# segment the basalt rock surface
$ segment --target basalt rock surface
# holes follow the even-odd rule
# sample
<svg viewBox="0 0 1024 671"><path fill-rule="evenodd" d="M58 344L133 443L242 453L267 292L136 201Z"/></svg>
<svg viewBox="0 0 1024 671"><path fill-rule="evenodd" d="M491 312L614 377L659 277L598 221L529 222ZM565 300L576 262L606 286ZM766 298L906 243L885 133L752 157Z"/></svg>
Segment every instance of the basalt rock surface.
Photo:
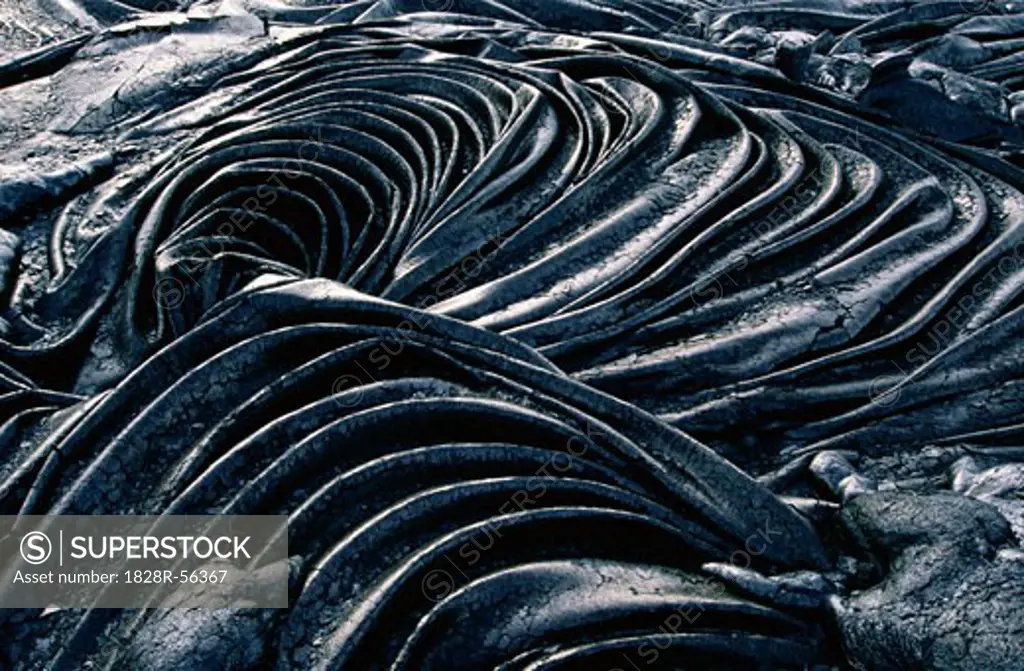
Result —
<svg viewBox="0 0 1024 671"><path fill-rule="evenodd" d="M0 63L0 386L0 514L289 514L292 607L286 611L0 611L1 663L20 669L137 668L565 669L666 668L1015 668L1021 638L1019 468L1024 403L1024 135L1024 6L1011 3L792 0L779 3L421 0L158 2L147 0L0 1L7 59ZM1003 594L1005 608L984 611L991 594Z"/></svg>

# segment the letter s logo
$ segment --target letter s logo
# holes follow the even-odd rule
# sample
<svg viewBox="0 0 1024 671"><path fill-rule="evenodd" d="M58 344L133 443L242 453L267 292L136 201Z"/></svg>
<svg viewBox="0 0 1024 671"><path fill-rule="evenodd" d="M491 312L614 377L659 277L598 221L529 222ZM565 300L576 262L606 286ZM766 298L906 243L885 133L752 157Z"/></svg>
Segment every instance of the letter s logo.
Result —
<svg viewBox="0 0 1024 671"><path fill-rule="evenodd" d="M50 556L52 552L52 545L47 535L41 532L33 531L25 535L22 539L20 545L20 552L23 559L28 563L34 565L39 565L46 561Z"/></svg>

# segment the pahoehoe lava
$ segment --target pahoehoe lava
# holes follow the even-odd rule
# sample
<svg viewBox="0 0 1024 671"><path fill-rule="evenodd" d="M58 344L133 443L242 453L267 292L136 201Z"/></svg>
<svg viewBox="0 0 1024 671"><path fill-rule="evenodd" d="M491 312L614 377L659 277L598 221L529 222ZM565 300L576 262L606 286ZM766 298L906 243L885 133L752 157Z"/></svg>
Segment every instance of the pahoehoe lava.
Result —
<svg viewBox="0 0 1024 671"><path fill-rule="evenodd" d="M796 668L844 661L824 595L796 598L810 571L830 571L836 558L820 538L829 509L773 494L824 449L880 456L933 444L1017 445L1021 438L1024 306L1023 60L1024 17L1016 3L797 1L763 4L612 0L271 2L191 3L65 0L58 11L80 33L0 64L0 94L13 127L33 127L60 159L24 154L25 136L0 135L21 164L0 176L2 276L0 514L288 514L292 607L286 612L0 611L7 663L17 668L605 669L654 639L664 668ZM746 574L720 568L768 527L774 531ZM687 631L664 632L666 617L699 610ZM801 459L759 482L735 465L764 472L790 456ZM480 560L451 572L450 560L475 547Z"/></svg>
<svg viewBox="0 0 1024 671"><path fill-rule="evenodd" d="M704 624L672 654L734 658L737 669L768 657L783 667L819 657L817 625L724 593L698 574L702 562L726 559L750 537L768 531L772 542L758 558L766 566L821 568L826 560L820 543L806 521L711 450L638 409L574 382L522 345L457 321L382 302L325 280L285 280L239 292L88 407L68 430L48 436L2 484L5 512L68 514L290 514L289 549L297 561L294 579L302 588L290 614L264 624L280 668L489 668L523 654L515 668L547 664L543 648L553 642L578 649L567 658L614 657L617 646L634 647L672 612L702 608ZM51 616L50 626L68 637L56 668L93 664L169 668L228 658L237 644L222 623L193 626L190 636L220 641L205 659L192 651L180 658L145 648L147 622L137 633L140 643L112 659L95 632L114 637L138 615L96 610ZM376 380L338 390L337 376L358 376L361 362L390 353L396 358ZM488 615L453 641L443 623L482 610ZM52 653L26 646L13 662L31 667ZM727 625L743 630L746 643L729 652ZM591 627L579 631L580 608ZM125 477L143 471L157 477Z"/></svg>

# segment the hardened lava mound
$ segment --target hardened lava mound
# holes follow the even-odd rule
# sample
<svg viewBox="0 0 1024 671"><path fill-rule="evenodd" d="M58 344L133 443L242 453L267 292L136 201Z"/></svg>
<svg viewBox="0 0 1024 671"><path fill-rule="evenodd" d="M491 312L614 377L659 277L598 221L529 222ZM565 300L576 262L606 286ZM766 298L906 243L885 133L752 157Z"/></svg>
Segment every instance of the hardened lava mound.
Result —
<svg viewBox="0 0 1024 671"><path fill-rule="evenodd" d="M681 669L1016 669L1024 652L1019 467L1024 368L1024 4L798 0L783 2L357 0L353 2L34 0L14 7L0 1L9 56L0 66L0 280L0 514L289 514L291 603L288 611L0 610L0 663L18 669Z"/></svg>

